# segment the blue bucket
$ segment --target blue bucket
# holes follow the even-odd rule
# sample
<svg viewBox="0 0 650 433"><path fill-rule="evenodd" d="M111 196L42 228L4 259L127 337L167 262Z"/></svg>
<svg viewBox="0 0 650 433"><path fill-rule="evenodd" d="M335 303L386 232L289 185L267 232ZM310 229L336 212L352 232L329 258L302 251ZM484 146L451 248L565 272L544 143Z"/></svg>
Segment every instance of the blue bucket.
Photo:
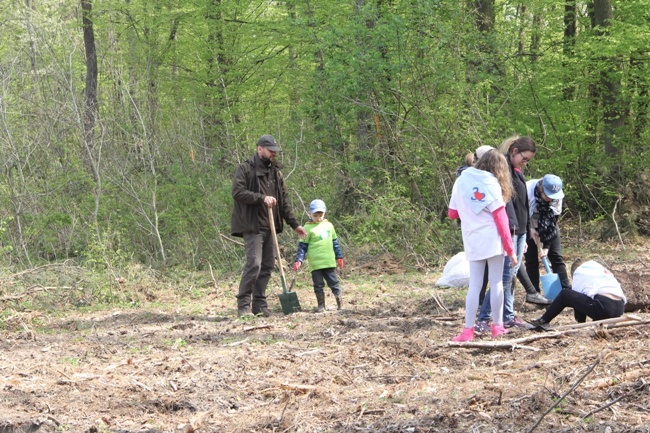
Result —
<svg viewBox="0 0 650 433"><path fill-rule="evenodd" d="M542 259L545 269L547 275L540 275L540 280L544 295L547 299L551 300L555 299L562 289L558 274L552 273L548 263L547 257L543 256Z"/></svg>

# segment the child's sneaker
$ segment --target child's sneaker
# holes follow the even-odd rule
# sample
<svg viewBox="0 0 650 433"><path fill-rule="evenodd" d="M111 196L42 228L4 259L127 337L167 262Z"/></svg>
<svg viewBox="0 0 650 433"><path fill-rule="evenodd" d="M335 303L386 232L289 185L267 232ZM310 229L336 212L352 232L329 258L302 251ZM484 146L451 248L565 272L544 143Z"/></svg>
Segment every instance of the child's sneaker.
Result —
<svg viewBox="0 0 650 433"><path fill-rule="evenodd" d="M480 333L486 333L491 330L490 329L490 322L491 321L488 320L484 321L479 321L475 324L474 328L475 332Z"/></svg>
<svg viewBox="0 0 650 433"><path fill-rule="evenodd" d="M504 326L506 329L514 327L520 327L524 328L526 327L526 323L516 316L512 319L504 322Z"/></svg>
<svg viewBox="0 0 650 433"><path fill-rule="evenodd" d="M472 327L468 328L463 328L463 331L457 336L452 339L452 341L457 342L463 342L470 341L474 339L474 329L475 328Z"/></svg>
<svg viewBox="0 0 650 433"><path fill-rule="evenodd" d="M492 337L497 337L509 333L507 332L509 331L504 328L503 324L497 325L492 323L491 330Z"/></svg>
<svg viewBox="0 0 650 433"><path fill-rule="evenodd" d="M549 323L545 321L540 317L540 318L532 320L528 320L528 324L529 323L533 326L535 330L540 331L550 331L551 327Z"/></svg>

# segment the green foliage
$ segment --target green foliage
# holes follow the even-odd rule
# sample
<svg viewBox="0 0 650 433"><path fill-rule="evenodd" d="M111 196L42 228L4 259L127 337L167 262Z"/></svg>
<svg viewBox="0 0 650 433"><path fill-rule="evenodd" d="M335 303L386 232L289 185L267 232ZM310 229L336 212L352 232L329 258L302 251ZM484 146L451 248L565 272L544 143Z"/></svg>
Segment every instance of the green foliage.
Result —
<svg viewBox="0 0 650 433"><path fill-rule="evenodd" d="M423 258L426 262L437 261L439 251L455 250L459 249L460 232L457 227L452 227L447 221L430 218L426 212L403 197L386 190L384 195L368 200L361 200L359 211L353 216L337 218L340 224L350 236L350 242L354 248L365 253L376 254L387 252L403 257L408 257L410 262L420 262Z"/></svg>
<svg viewBox="0 0 650 433"><path fill-rule="evenodd" d="M81 264L86 267L94 271L103 271L115 269L121 269L125 268L129 261L129 256L122 250L121 233L109 230L102 233L101 238L91 237L83 252Z"/></svg>
<svg viewBox="0 0 650 433"><path fill-rule="evenodd" d="M99 111L92 136L84 136L85 53L78 11L73 6L47 0L31 6L15 1L3 9L7 29L0 37L0 69L3 77L0 104L0 157L5 162L0 175L0 256L6 265L26 267L73 258L97 274L98 299L129 301L117 291L113 279L133 262L158 268L210 266L225 272L240 268L242 249L220 235L228 236L232 203L230 188L234 166L254 153L257 136L272 132L283 146L282 160L296 214L304 221L306 203L316 197L325 199L351 250L387 251L414 261L431 261L461 248L457 227L443 218L456 171L466 153L483 144L497 145L512 134L532 135L540 150L525 172L529 178L553 172L565 179L567 216L603 221L619 203L629 215L638 215L649 200L643 178L647 173L650 104L647 18L648 0L614 2L614 18L606 28L593 29L586 2L577 2L576 33L571 40L564 39L564 8L553 0L533 0L522 4L495 0L493 27L479 29L474 2L408 0L349 2L334 0L317 5L301 2L130 1L93 3L92 17L99 65ZM282 237L282 242L294 244L294 237Z"/></svg>

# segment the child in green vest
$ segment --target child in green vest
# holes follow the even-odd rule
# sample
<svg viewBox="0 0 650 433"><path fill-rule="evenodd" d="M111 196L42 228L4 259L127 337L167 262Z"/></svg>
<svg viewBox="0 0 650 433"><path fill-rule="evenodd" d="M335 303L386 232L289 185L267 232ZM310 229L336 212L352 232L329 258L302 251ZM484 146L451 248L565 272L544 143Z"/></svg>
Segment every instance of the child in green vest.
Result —
<svg viewBox="0 0 650 433"><path fill-rule="evenodd" d="M317 312L323 312L325 308L325 300L324 285L326 281L336 300L338 310L341 310L342 300L341 290L337 276L336 267L342 270L344 265L343 254L333 225L325 219L326 205L322 200L316 199L310 203L309 211L310 219L304 227L308 234L299 244L293 268L294 271L298 271L306 257L309 261L315 295L318 303Z"/></svg>

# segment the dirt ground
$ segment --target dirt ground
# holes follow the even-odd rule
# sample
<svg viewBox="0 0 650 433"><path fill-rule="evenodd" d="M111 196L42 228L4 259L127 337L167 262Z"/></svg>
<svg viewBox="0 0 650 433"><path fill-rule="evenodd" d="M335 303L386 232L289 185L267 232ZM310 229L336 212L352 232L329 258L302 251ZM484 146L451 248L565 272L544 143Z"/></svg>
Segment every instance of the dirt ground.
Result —
<svg viewBox="0 0 650 433"><path fill-rule="evenodd" d="M351 263L342 278L345 294L343 311L336 311L330 294L326 313L314 313L315 302L307 272L299 273L295 287L304 312L283 316L276 294L281 292L277 276L270 283L270 306L276 311L274 317L237 319L234 298L236 277L221 282L216 291L205 286L202 296L187 296L182 289L173 295L157 292L153 301L132 309L127 308L49 316L35 311L20 311L7 320L0 334L0 432L376 432L650 432L650 313L636 310L624 325L567 329L574 321L569 310L556 319L557 332L542 333L516 328L502 340L480 335L469 347L448 342L462 327L465 290L433 287L441 272L404 273L397 260L384 256L375 267ZM621 279L632 305L647 305L650 292L648 254L641 246L634 252L612 252L604 260ZM521 317L536 318L541 312L523 301L522 289L518 289L516 307Z"/></svg>

